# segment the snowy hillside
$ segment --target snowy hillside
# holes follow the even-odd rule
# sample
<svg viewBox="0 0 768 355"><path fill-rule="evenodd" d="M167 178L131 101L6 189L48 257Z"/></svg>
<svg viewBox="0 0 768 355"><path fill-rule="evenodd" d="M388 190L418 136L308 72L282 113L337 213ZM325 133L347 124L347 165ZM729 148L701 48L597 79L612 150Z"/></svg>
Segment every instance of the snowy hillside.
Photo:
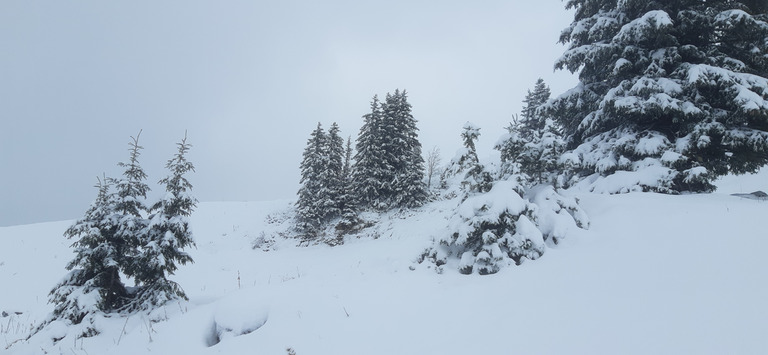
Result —
<svg viewBox="0 0 768 355"><path fill-rule="evenodd" d="M190 298L189 303L171 304L152 315L159 323L142 316L100 320L104 332L92 338L76 339L71 334L54 344L51 339L66 336L66 330L51 327L28 342L20 339L52 309L46 294L63 276L72 252L62 234L72 221L0 228L0 353L19 354L288 354L287 347L299 355L321 354L768 354L768 283L768 237L768 202L734 197L729 194L768 189L768 168L758 174L720 179L717 193L675 196L646 193L615 195L576 193L592 224L589 230L575 229L555 249L550 249L539 259L486 276L462 275L453 267L438 275L429 265L413 263L444 227L454 205L444 202L432 203L410 214L385 214L373 237L348 240L342 246L295 247L296 240L271 239L291 202L202 203L191 218L198 248L189 250L196 263L182 267L173 278L181 284Z"/></svg>

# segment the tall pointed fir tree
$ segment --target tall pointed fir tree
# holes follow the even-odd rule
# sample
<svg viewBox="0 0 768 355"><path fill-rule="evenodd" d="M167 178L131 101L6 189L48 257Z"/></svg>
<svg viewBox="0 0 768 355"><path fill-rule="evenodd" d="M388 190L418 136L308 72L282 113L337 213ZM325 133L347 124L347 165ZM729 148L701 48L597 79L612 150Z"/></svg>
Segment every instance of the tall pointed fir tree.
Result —
<svg viewBox="0 0 768 355"><path fill-rule="evenodd" d="M303 158L300 165L301 175L300 182L301 186L298 192L298 199L296 203L297 221L297 228L299 232L303 234L306 239L316 238L325 220L326 215L324 201L321 194L325 188L321 179L324 171L328 165L325 152L327 136L319 122L317 127L311 134L303 153Z"/></svg>
<svg viewBox="0 0 768 355"><path fill-rule="evenodd" d="M407 101L407 92L396 90L394 94L387 94L385 102L382 106L383 115L382 120L383 146L384 156L387 161L386 165L392 168L393 181L389 182L391 191L389 202L389 208L410 208L419 206L426 202L428 196L424 182L424 160L421 153L421 144L418 139L418 129L414 118L411 112L411 105Z"/></svg>
<svg viewBox="0 0 768 355"><path fill-rule="evenodd" d="M548 108L563 126L572 150L568 155L577 175L596 173L607 176L623 170L625 176L636 176L637 187L661 192L712 191L712 179L725 174L754 172L768 162L768 59L768 18L766 6L760 1L720 1L568 0L566 7L575 10L574 22L561 33L560 42L570 46L555 66L579 73L580 84L558 98Z"/></svg>
<svg viewBox="0 0 768 355"><path fill-rule="evenodd" d="M343 138L339 134L339 126L334 122L329 129L325 147L321 153L325 155L326 167L322 171L320 177L325 190L321 193L325 219L330 220L341 216L342 212L341 196L344 192L344 181L343 176L345 151Z"/></svg>
<svg viewBox="0 0 768 355"><path fill-rule="evenodd" d="M520 164L520 170L531 184L555 183L561 169L559 160L565 148L565 144L560 132L560 128L555 121L551 119L541 107L548 102L550 95L549 87L544 82L542 78L537 80L533 91L529 90L523 102L524 106L520 116L521 120L519 130L524 143L514 157Z"/></svg>
<svg viewBox="0 0 768 355"><path fill-rule="evenodd" d="M121 242L121 259L117 261L118 265L124 266L122 271L129 277L135 277L141 266L136 260L142 241L146 238L145 234L147 230L148 221L146 217L149 212L145 202L149 187L145 182L147 176L140 165L138 159L143 148L139 143L140 131L136 137L132 137L129 145L130 156L127 163L120 162L117 166L124 167L123 178L113 180L116 187L115 198L115 212L117 216L117 228L115 234L116 239Z"/></svg>
<svg viewBox="0 0 768 355"><path fill-rule="evenodd" d="M538 108L544 104L549 100L551 93L549 88L545 83L543 79L539 78L535 84L533 91L528 90L523 102L524 105L520 117L521 132L524 138L531 140L532 136L535 132L543 131L545 127L545 120L540 113L537 112Z"/></svg>
<svg viewBox="0 0 768 355"><path fill-rule="evenodd" d="M57 318L73 325L82 324L79 336L91 336L99 333L93 323L93 315L98 312L108 313L116 311L123 306L128 297L126 289L120 279L119 267L125 248L124 241L116 237L117 221L114 211L116 203L114 195L110 193L110 179L105 179L98 182L98 196L86 212L84 217L78 220L64 232L64 236L69 239L77 238L73 245L76 256L67 264L66 269L70 271L60 283L56 285L50 293L49 302L55 304L53 313L34 332L38 331Z"/></svg>
<svg viewBox="0 0 768 355"><path fill-rule="evenodd" d="M389 183L393 178L392 171L393 167L387 163L390 159L384 157L385 152L383 144L382 121L383 115L378 97L374 96L371 103L371 112L363 116L364 123L359 132L356 142L356 153L354 157L354 164L352 170L352 183L355 194L355 202L362 208L368 208L383 210L389 207L387 198L392 194Z"/></svg>
<svg viewBox="0 0 768 355"><path fill-rule="evenodd" d="M133 308L139 310L150 310L161 306L169 301L187 298L182 288L175 282L167 279L178 269L178 264L185 264L193 262L192 257L182 249L195 245L189 223L189 218L197 204L197 199L190 194L192 186L186 177L187 173L194 172L194 166L186 157L191 147L185 136L178 145L178 152L165 164L170 174L158 182L165 186L166 194L151 207L147 230L141 234L139 253L134 261L136 268L134 275L136 281L141 283L141 287L131 304Z"/></svg>
<svg viewBox="0 0 768 355"><path fill-rule="evenodd" d="M352 160L353 152L351 140L351 137L348 137L344 155L344 164L342 170L342 192L339 197L339 201L341 213L341 219L336 228L339 232L346 233L352 231L360 222L355 202L352 181Z"/></svg>

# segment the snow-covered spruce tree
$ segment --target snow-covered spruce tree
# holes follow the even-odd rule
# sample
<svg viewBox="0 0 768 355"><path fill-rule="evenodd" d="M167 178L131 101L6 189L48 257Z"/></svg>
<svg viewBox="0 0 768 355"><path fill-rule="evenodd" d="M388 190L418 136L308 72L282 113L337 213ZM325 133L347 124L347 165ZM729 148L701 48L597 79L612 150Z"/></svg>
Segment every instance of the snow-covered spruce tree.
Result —
<svg viewBox="0 0 768 355"><path fill-rule="evenodd" d="M477 155L475 143L480 135L480 128L470 122L466 122L464 126L461 135L464 147L458 150L455 156L448 164L441 177L442 184L444 188L448 188L448 195L459 194L459 192L450 190L450 186L458 187L461 191L462 198L466 198L469 193L485 192L489 191L493 181L492 174L486 170L484 166L480 163Z"/></svg>
<svg viewBox="0 0 768 355"><path fill-rule="evenodd" d="M520 125L516 115L507 128L507 133L501 136L493 148L500 152L500 157L501 163L498 174L500 180L506 180L514 177L518 179L522 179L520 162L518 159L527 141L523 137L520 130Z"/></svg>
<svg viewBox="0 0 768 355"><path fill-rule="evenodd" d="M758 1L646 1L570 0L565 7L575 9L574 22L561 33L560 41L570 47L556 63L556 67L579 73L580 84L554 100L546 109L563 125L571 150L563 159L574 167L574 173L582 176L597 173L610 179L616 188L606 188L607 192L636 189L675 193L681 191L712 191L711 181L722 174L754 172L768 162L768 53L768 18L766 6Z"/></svg>
<svg viewBox="0 0 768 355"><path fill-rule="evenodd" d="M387 165L391 168L394 179L390 182L392 195L389 200L390 208L411 208L420 206L427 201L428 196L424 182L424 161L421 153L421 144L418 139L418 129L414 118L411 112L411 105L407 101L407 92L396 90L394 94L388 94L382 108L383 115L382 119L383 133L382 141Z"/></svg>
<svg viewBox="0 0 768 355"><path fill-rule="evenodd" d="M326 148L327 136L319 122L317 127L311 134L303 153L303 157L300 167L301 171L300 188L298 192L298 199L296 203L297 223L297 229L304 237L309 239L317 237L326 217L324 201L322 194L324 188L322 178L323 171L326 169L328 164L326 160L327 156L324 152Z"/></svg>
<svg viewBox="0 0 768 355"><path fill-rule="evenodd" d="M192 186L185 175L194 171L194 165L188 161L186 156L191 147L185 135L178 145L178 152L165 164L170 174L158 182L165 186L166 194L151 207L147 230L141 233L138 254L134 260L135 269L133 273L135 280L142 285L130 305L131 310L151 310L161 306L169 301L187 298L182 288L175 282L166 278L177 270L178 266L193 262L192 257L182 249L195 245L189 223L189 218L197 204L197 199L190 194Z"/></svg>
<svg viewBox="0 0 768 355"><path fill-rule="evenodd" d="M537 259L544 251L544 239L531 221L533 210L521 197L523 192L522 187L513 180L495 183L492 176L478 160L475 144L480 134L479 127L469 122L463 126L462 137L464 148L460 149L449 164L442 177L450 195L460 196L460 203L455 214L449 221L449 225L444 236L438 239L436 245L424 254L439 266L446 263L449 257L459 258L459 272L466 274L476 272L480 274L490 274L498 272L505 263L522 263L522 258Z"/></svg>
<svg viewBox="0 0 768 355"><path fill-rule="evenodd" d="M344 154L344 164L342 170L342 189L338 201L340 206L341 218L335 229L342 233L347 233L352 231L360 225L361 221L358 215L356 205L353 188L352 173L352 161L353 151L351 141L351 137L348 137Z"/></svg>
<svg viewBox="0 0 768 355"><path fill-rule="evenodd" d="M520 116L521 118L519 130L523 145L512 159L517 160L520 164L520 172L525 175L529 182L535 184L554 183L561 170L559 160L565 148L565 143L560 133L560 128L555 121L546 115L546 111L539 109L549 100L550 91L542 79L538 79L532 92L529 90L524 100L524 106Z"/></svg>
<svg viewBox="0 0 768 355"><path fill-rule="evenodd" d="M325 155L326 167L321 171L320 178L325 189L321 191L321 195L324 199L322 203L326 220L337 218L341 216L343 207L341 203L342 194L344 194L344 179L343 175L345 151L343 138L339 134L339 126L334 122L329 130L327 136L326 145L322 153Z"/></svg>
<svg viewBox="0 0 768 355"><path fill-rule="evenodd" d="M382 115L381 106L377 96L374 96L371 103L371 112L363 116L364 123L359 132L356 142L356 152L352 169L352 183L356 202L360 208L367 209L386 210L389 206L389 197L392 193L390 184L394 177L392 166L387 164L390 159L384 156L387 152L383 150Z"/></svg>
<svg viewBox="0 0 768 355"><path fill-rule="evenodd" d="M533 137L534 133L544 130L546 121L542 114L538 112L539 108L549 100L551 93L549 88L540 77L535 84L533 91L529 90L528 91L523 101L524 106L520 115L520 130L524 138L530 141Z"/></svg>
<svg viewBox="0 0 768 355"><path fill-rule="evenodd" d="M71 271L51 290L49 302L54 304L54 311L33 333L37 332L53 321L61 320L71 325L77 325L83 323L78 336L85 337L99 334L93 323L93 317L97 312L108 313L116 311L123 306L129 295L120 279L119 264L125 249L125 241L116 237L117 221L114 211L115 205L114 195L110 193L110 179L105 179L98 182L98 196L86 212L84 217L78 220L63 233L67 239L77 238L72 245L76 254L75 258L67 264L66 269Z"/></svg>

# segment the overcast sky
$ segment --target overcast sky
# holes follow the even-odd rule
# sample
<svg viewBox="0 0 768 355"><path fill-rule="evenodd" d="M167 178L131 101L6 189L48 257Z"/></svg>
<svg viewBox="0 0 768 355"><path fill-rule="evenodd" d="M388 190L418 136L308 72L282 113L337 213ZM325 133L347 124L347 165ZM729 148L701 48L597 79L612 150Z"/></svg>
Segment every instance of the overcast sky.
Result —
<svg viewBox="0 0 768 355"><path fill-rule="evenodd" d="M145 148L140 159L157 197L161 189L154 184L166 174L164 166L186 130L193 147L189 157L198 171L189 177L199 201L293 199L298 186L300 158L307 139L319 121L326 127L337 121L344 135L355 139L373 95L407 89L425 152L437 145L446 162L460 145L460 130L468 120L482 127L478 148L483 156L492 156L492 147L538 77L544 78L556 95L574 86L577 80L567 72L553 72L553 63L565 50L557 41L559 33L572 19L561 1L200 1L58 1L4 0L0 6L0 226L80 218L96 195L96 176L118 177L122 172L117 163L128 159L128 141L142 129L140 144Z"/></svg>

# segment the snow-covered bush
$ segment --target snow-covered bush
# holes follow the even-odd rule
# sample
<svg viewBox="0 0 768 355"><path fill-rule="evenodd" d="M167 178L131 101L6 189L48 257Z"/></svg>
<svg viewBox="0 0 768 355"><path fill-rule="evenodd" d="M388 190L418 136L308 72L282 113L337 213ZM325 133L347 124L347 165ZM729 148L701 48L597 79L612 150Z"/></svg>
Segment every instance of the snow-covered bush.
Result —
<svg viewBox="0 0 768 355"><path fill-rule="evenodd" d="M566 236L568 232L574 228L588 228L589 223L585 213L580 209L575 199L562 196L551 186L543 185L525 192L523 187L513 180L495 182L489 192L472 194L458 205L456 212L450 219L446 228L435 241L435 245L423 253L420 263L425 261L434 263L439 267L458 259L457 269L464 274L478 273L482 275L496 273L504 266L521 264L525 259L534 260L540 257L545 251L546 243L553 245Z"/></svg>
<svg viewBox="0 0 768 355"><path fill-rule="evenodd" d="M436 238L433 246L424 251L418 262L422 263L426 261L433 263L442 271L442 265L458 260L457 268L462 273L492 274L509 264L520 264L526 259L535 260L543 254L547 243L553 246L573 228L588 228L589 224L586 215L579 207L576 199L563 196L551 185L540 183L539 179L528 179L526 174L521 173L520 155L526 144L544 136L532 128L525 130L530 138L525 138L520 129L513 129L499 140L496 146L507 159L501 163L500 173L490 172L479 162L475 149L475 142L479 135L479 128L468 122L463 127L464 148L460 149L441 177L446 199L455 199L458 205L446 228ZM525 122L532 124L537 123L532 119ZM546 129L546 122L542 121L542 129ZM538 184L531 188L526 184ZM494 182L494 176L501 178Z"/></svg>

